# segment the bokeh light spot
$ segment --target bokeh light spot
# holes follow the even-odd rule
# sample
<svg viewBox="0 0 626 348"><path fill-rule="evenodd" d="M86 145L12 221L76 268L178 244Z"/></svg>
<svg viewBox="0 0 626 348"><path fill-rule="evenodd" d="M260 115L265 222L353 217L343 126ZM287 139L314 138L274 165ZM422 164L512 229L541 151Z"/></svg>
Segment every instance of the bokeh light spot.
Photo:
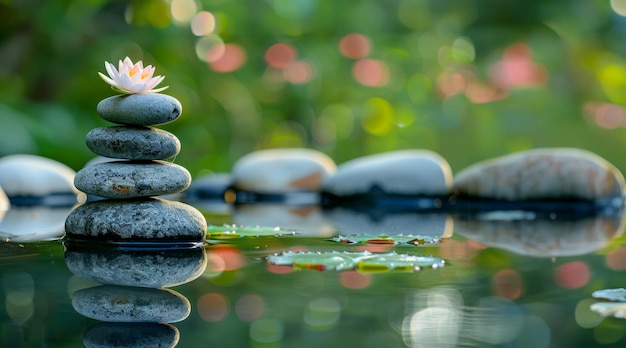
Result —
<svg viewBox="0 0 626 348"><path fill-rule="evenodd" d="M191 29L193 34L197 36L204 36L212 34L215 29L216 22L213 14L207 11L203 11L196 14L193 18L191 22Z"/></svg>
<svg viewBox="0 0 626 348"><path fill-rule="evenodd" d="M278 43L271 46L266 50L264 58L268 65L274 68L281 69L285 68L291 64L297 57L297 53L294 47L288 44L284 43Z"/></svg>
<svg viewBox="0 0 626 348"><path fill-rule="evenodd" d="M340 282L344 287L352 289L360 289L365 288L369 286L371 282L371 274L363 274L356 271L344 271L339 274L339 278Z"/></svg>
<svg viewBox="0 0 626 348"><path fill-rule="evenodd" d="M261 343L269 343L278 342L282 340L284 332L284 325L279 321L275 319L271 318L263 318L254 321L250 327L250 337L253 341Z"/></svg>
<svg viewBox="0 0 626 348"><path fill-rule="evenodd" d="M501 88L508 89L519 87L536 87L545 85L548 78L548 72L543 66L534 62L531 49L526 43L517 43L510 46L505 50L502 60L495 63L490 67L489 71L492 82L497 86Z"/></svg>
<svg viewBox="0 0 626 348"><path fill-rule="evenodd" d="M338 301L333 298L319 298L310 302L305 309L304 317L304 321L308 328L314 331L325 331L334 327L339 321L341 311L341 307Z"/></svg>
<svg viewBox="0 0 626 348"><path fill-rule="evenodd" d="M293 84L303 84L307 82L312 78L314 73L311 65L307 62L302 60L298 60L293 62L286 67L283 72L283 76L285 80Z"/></svg>
<svg viewBox="0 0 626 348"><path fill-rule="evenodd" d="M492 278L492 288L495 294L499 296L504 298L513 300L518 298L522 294L523 290L523 280L519 272L511 269L504 269L497 272Z"/></svg>
<svg viewBox="0 0 626 348"><path fill-rule="evenodd" d="M386 64L381 61L373 59L363 59L358 61L353 65L352 74L355 80L362 85L370 87L381 87L387 85L389 81L389 70Z"/></svg>
<svg viewBox="0 0 626 348"><path fill-rule="evenodd" d="M200 38L197 42L195 47L196 54L201 61L210 62L219 59L223 55L224 51L224 43L221 37L217 35L214 34Z"/></svg>
<svg viewBox="0 0 626 348"><path fill-rule="evenodd" d="M356 33L352 33L345 36L340 40L339 45L339 50L342 55L348 58L353 59L358 59L363 58L369 55L371 50L370 40L365 36L361 34Z"/></svg>
<svg viewBox="0 0 626 348"><path fill-rule="evenodd" d="M610 2L612 10L616 13L621 16L626 16L626 0L611 0Z"/></svg>
<svg viewBox="0 0 626 348"><path fill-rule="evenodd" d="M235 306L235 313L239 319L249 322L253 321L257 319L263 315L265 311L265 303L262 297L256 294L248 294L242 296L236 301Z"/></svg>
<svg viewBox="0 0 626 348"><path fill-rule="evenodd" d="M569 289L574 289L579 288L583 286L589 282L591 276L589 266L585 263L581 261L574 261L562 265L556 268L554 276L556 284L564 288Z"/></svg>
<svg viewBox="0 0 626 348"><path fill-rule="evenodd" d="M217 293L207 293L198 298L198 302L197 309L200 317L206 321L211 322L217 322L221 321L225 319L229 313L229 303L227 299L221 294Z"/></svg>
<svg viewBox="0 0 626 348"><path fill-rule="evenodd" d="M197 5L195 0L172 0L170 7L171 14L174 21L180 24L185 24L191 21L196 13L197 9Z"/></svg>
<svg viewBox="0 0 626 348"><path fill-rule="evenodd" d="M383 135L388 133L392 129L393 125L394 110L388 101L382 98L370 98L366 103L362 113L361 122L362 127L369 133L376 135Z"/></svg>
<svg viewBox="0 0 626 348"><path fill-rule="evenodd" d="M613 270L618 271L626 270L626 247L620 247L610 252L606 256L606 261L607 267Z"/></svg>
<svg viewBox="0 0 626 348"><path fill-rule="evenodd" d="M234 71L242 67L246 60L246 55L245 51L241 46L234 44L224 44L224 46L215 46L210 49L208 56L210 57L209 64L214 71L225 73ZM214 56L219 58L213 58Z"/></svg>

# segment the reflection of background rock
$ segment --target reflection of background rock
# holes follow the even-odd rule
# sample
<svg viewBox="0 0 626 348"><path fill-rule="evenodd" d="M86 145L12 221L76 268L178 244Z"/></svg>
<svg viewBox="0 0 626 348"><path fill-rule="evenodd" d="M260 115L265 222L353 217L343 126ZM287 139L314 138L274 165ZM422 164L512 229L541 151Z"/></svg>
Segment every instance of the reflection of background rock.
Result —
<svg viewBox="0 0 626 348"><path fill-rule="evenodd" d="M551 339L548 325L544 320L534 315L525 313L520 306L513 302L499 297L486 297L480 298L475 306L466 306L462 295L456 289L445 287L438 287L426 290L419 290L407 296L406 300L405 315L401 328L403 339L406 345L413 348L430 347L497 346L509 344L513 346L534 347L546 347Z"/></svg>
<svg viewBox="0 0 626 348"><path fill-rule="evenodd" d="M429 236L445 238L451 237L453 233L453 222L449 215L445 214L414 213L390 213L379 216L372 216L367 213L345 209L335 208L326 212L327 217L331 223L340 234L385 234L389 235L408 234Z"/></svg>
<svg viewBox="0 0 626 348"><path fill-rule="evenodd" d="M519 254L540 257L569 256L586 254L601 248L612 238L622 233L623 229L621 216L597 216L571 220L526 219L518 220L495 220L455 218L455 232L459 234L490 246L505 249Z"/></svg>
<svg viewBox="0 0 626 348"><path fill-rule="evenodd" d="M0 239L8 239L13 242L33 242L60 239L64 234L64 223L66 218L72 209L72 206L61 207L39 206L14 206L10 208L3 219L0 215Z"/></svg>
<svg viewBox="0 0 626 348"><path fill-rule="evenodd" d="M318 237L326 237L330 236L334 233L334 229L326 220L319 206L314 205L298 206L293 206L281 204L259 203L254 204L238 205L233 213L233 222L238 225L249 226L264 226L271 227L278 226L283 229L296 231L299 234Z"/></svg>

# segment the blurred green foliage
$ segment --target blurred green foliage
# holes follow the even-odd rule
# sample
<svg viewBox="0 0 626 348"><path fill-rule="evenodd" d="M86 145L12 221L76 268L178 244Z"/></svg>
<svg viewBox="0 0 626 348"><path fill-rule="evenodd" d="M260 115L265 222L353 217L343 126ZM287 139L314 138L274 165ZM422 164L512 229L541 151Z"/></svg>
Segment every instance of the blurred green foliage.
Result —
<svg viewBox="0 0 626 348"><path fill-rule="evenodd" d="M174 161L188 168L195 177L207 171L227 171L239 157L258 148L310 146L328 154L339 163L362 155L403 148L432 149L447 158L455 172L477 161L519 150L539 147L570 146L592 150L626 171L626 157L621 154L626 141L626 46L622 45L626 27L626 4L625 0L599 1L577 0L538 1L488 0L450 1L422 0L365 0L343 1L317 0L184 0L84 1L0 0L0 155L31 153L54 158L78 170L93 156L84 144L84 137L91 128L108 125L94 113L98 101L114 93L96 76L106 61L115 63L126 56L157 67L156 75L166 75L167 93L182 101L184 112L180 120L162 127L180 137L183 151Z"/></svg>

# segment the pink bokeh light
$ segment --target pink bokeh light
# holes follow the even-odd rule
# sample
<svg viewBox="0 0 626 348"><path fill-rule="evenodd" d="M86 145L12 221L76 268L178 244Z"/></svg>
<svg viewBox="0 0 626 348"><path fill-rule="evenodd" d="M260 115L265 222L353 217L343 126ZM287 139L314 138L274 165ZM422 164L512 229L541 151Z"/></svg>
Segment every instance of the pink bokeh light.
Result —
<svg viewBox="0 0 626 348"><path fill-rule="evenodd" d="M388 84L389 80L389 68L384 62L374 59L363 59L354 63L352 70L352 74L355 80L362 85L370 87L382 87Z"/></svg>
<svg viewBox="0 0 626 348"><path fill-rule="evenodd" d="M358 59L363 58L369 55L371 50L370 40L365 36L361 34L353 33L343 36L339 43L339 50L342 55L348 58L353 59Z"/></svg>
<svg viewBox="0 0 626 348"><path fill-rule="evenodd" d="M208 53L208 61L210 66L214 71L224 73L232 72L237 70L243 66L246 60L246 53L243 47L236 44L232 44L228 44L220 45L216 45L211 48Z"/></svg>

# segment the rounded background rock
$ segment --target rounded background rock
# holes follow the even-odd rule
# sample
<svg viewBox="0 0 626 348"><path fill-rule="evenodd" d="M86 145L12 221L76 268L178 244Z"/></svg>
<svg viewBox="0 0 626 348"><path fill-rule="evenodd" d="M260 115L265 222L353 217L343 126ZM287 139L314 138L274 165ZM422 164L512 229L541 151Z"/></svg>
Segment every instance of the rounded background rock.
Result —
<svg viewBox="0 0 626 348"><path fill-rule="evenodd" d="M69 239L84 240L105 243L196 243L204 241L207 224L203 215L196 209L183 203L154 198L146 199L122 200L105 200L92 202L79 206L70 213L65 222L66 235Z"/></svg>
<svg viewBox="0 0 626 348"><path fill-rule="evenodd" d="M176 156L179 153L181 146L179 139L171 133L163 130L151 127L114 126L110 127L102 127L91 130L86 137L86 144L91 151L98 155L111 158L138 160L154 160L165 159Z"/></svg>
<svg viewBox="0 0 626 348"><path fill-rule="evenodd" d="M336 166L330 157L318 151L307 149L271 149L254 152L240 158L234 165L232 171L233 184L237 189L264 194L279 194L302 191L319 191L321 181L327 176L335 171Z"/></svg>
<svg viewBox="0 0 626 348"><path fill-rule="evenodd" d="M95 164L83 168L76 175L74 181L76 188L85 193L107 198L120 199L166 195L180 192L189 187L192 179L190 174L184 167L174 164L161 161L138 162L130 161L116 161Z"/></svg>
<svg viewBox="0 0 626 348"><path fill-rule="evenodd" d="M513 201L539 199L578 199L591 201L606 198L622 198L624 186L624 177L614 166L599 156L585 150L570 148L546 148L525 151L496 158L477 163L463 170L456 175L452 191L459 196L464 196Z"/></svg>
<svg viewBox="0 0 626 348"><path fill-rule="evenodd" d="M322 191L338 196L345 196L371 193L374 188L385 194L443 196L448 194L452 185L452 172L447 161L439 155L431 151L425 150L399 150L357 158L339 165L336 173L326 178L322 184Z"/></svg>
<svg viewBox="0 0 626 348"><path fill-rule="evenodd" d="M182 111L182 106L176 98L164 94L152 93L145 94L116 95L102 100L97 106L97 113L104 119L113 123L131 125L144 126L159 125L169 123L175 121L180 115Z"/></svg>
<svg viewBox="0 0 626 348"><path fill-rule="evenodd" d="M79 290L72 294L72 305L75 310L82 315L97 320L112 322L149 322L172 323L181 321L187 318L191 310L189 300L173 290L138 287L103 285Z"/></svg>

